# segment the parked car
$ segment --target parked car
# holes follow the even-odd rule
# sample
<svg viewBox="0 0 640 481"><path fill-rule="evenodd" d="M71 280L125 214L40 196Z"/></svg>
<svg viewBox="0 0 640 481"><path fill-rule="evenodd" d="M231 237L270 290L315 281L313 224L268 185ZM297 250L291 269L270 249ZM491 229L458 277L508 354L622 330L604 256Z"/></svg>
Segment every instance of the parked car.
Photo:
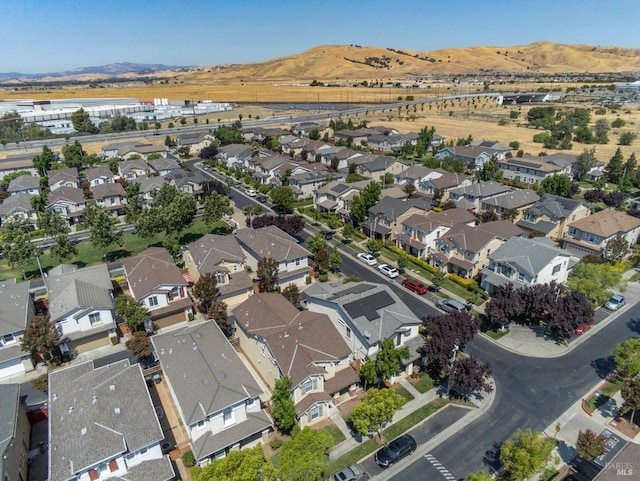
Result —
<svg viewBox="0 0 640 481"><path fill-rule="evenodd" d="M369 476L359 464L352 464L337 473L330 476L326 481L361 481L368 480Z"/></svg>
<svg viewBox="0 0 640 481"><path fill-rule="evenodd" d="M436 306L446 312L459 311L459 312L464 311L467 309L465 305L453 299L441 299L437 301Z"/></svg>
<svg viewBox="0 0 640 481"><path fill-rule="evenodd" d="M324 237L326 240L330 240L333 238L333 234L335 234L335 231L331 230L329 231L322 231L321 233Z"/></svg>
<svg viewBox="0 0 640 481"><path fill-rule="evenodd" d="M626 304L626 302L624 296L617 294L611 297L604 305L605 308L612 311L615 311Z"/></svg>
<svg viewBox="0 0 640 481"><path fill-rule="evenodd" d="M257 197L257 200L262 203L266 203L268 199L268 197L264 195L261 195Z"/></svg>
<svg viewBox="0 0 640 481"><path fill-rule="evenodd" d="M253 189L248 189L245 191L246 195L247 195L251 197L255 197L257 196L257 192Z"/></svg>
<svg viewBox="0 0 640 481"><path fill-rule="evenodd" d="M377 265L377 261L376 259L373 255L365 253L358 253L356 257L362 262L368 265L373 266Z"/></svg>
<svg viewBox="0 0 640 481"><path fill-rule="evenodd" d="M376 453L374 458L377 465L383 468L387 468L404 457L413 453L417 449L417 444L414 438L407 434L399 437L387 444L379 450Z"/></svg>
<svg viewBox="0 0 640 481"><path fill-rule="evenodd" d="M386 264L382 264L378 266L378 270L383 274L393 279L399 276L399 271L395 268Z"/></svg>
<svg viewBox="0 0 640 481"><path fill-rule="evenodd" d="M426 293L428 289L425 285L416 280L410 279L405 279L402 281L402 285L408 289L416 293L421 295Z"/></svg>
<svg viewBox="0 0 640 481"><path fill-rule="evenodd" d="M591 318L589 322L580 326L576 327L575 332L576 335L581 335L595 325L595 318Z"/></svg>

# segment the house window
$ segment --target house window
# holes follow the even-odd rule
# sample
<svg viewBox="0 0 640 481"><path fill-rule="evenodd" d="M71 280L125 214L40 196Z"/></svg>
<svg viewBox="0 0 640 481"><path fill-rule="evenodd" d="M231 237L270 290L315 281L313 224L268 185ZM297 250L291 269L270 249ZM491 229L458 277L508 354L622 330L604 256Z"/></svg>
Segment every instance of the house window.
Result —
<svg viewBox="0 0 640 481"><path fill-rule="evenodd" d="M7 334L3 336L2 341L3 345L8 345L13 344L17 341L16 340L13 334Z"/></svg>
<svg viewBox="0 0 640 481"><path fill-rule="evenodd" d="M585 233L585 240L590 243L597 243L598 239L598 236L595 235L590 233Z"/></svg>
<svg viewBox="0 0 640 481"><path fill-rule="evenodd" d="M196 430L201 430L205 428L206 426L206 421L204 420L200 421L196 424Z"/></svg>
<svg viewBox="0 0 640 481"><path fill-rule="evenodd" d="M233 271L236 272L238 271L238 266L237 264L233 264Z"/></svg>
<svg viewBox="0 0 640 481"><path fill-rule="evenodd" d="M89 319L92 326L93 325L98 324L102 322L100 317L100 313L98 312L96 313L92 313L89 315Z"/></svg>
<svg viewBox="0 0 640 481"><path fill-rule="evenodd" d="M229 426L233 424L235 424L234 414L232 408L228 408L223 411L223 415L224 427Z"/></svg>
<svg viewBox="0 0 640 481"><path fill-rule="evenodd" d="M323 407L321 404L317 404L308 411L308 421L311 422L317 419L322 416L323 411Z"/></svg>
<svg viewBox="0 0 640 481"><path fill-rule="evenodd" d="M296 258L295 260L295 264L296 266L300 266L301 260L301 258Z"/></svg>
<svg viewBox="0 0 640 481"><path fill-rule="evenodd" d="M307 378L300 386L302 395L304 395L311 391L316 389L317 387L317 383L315 378Z"/></svg>
<svg viewBox="0 0 640 481"><path fill-rule="evenodd" d="M157 296L153 296L148 299L149 305L151 307L157 306L158 305L158 301Z"/></svg>
<svg viewBox="0 0 640 481"><path fill-rule="evenodd" d="M352 332L350 328L348 327L346 327L346 337L349 339L351 339L351 336Z"/></svg>
<svg viewBox="0 0 640 481"><path fill-rule="evenodd" d="M561 264L557 264L559 265L554 266L552 271L552 275L554 275L560 272L561 268Z"/></svg>
<svg viewBox="0 0 640 481"><path fill-rule="evenodd" d="M173 287L171 291L173 297L180 297L180 291L179 287Z"/></svg>

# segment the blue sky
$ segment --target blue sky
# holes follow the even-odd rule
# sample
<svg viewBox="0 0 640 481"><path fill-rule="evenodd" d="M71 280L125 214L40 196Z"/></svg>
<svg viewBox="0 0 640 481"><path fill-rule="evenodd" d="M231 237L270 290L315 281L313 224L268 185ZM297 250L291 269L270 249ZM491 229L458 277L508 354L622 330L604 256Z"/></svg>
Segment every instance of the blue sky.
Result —
<svg viewBox="0 0 640 481"><path fill-rule="evenodd" d="M295 54L316 46L328 44L354 44L425 51L451 47L463 47L479 45L515 46L543 40L561 43L640 48L640 34L637 29L640 18L640 0L489 0L482 2L467 0L449 0L442 2L427 0L317 0L261 0L0 0L0 72L45 73L118 62L159 63L170 65L202 65L254 62Z"/></svg>

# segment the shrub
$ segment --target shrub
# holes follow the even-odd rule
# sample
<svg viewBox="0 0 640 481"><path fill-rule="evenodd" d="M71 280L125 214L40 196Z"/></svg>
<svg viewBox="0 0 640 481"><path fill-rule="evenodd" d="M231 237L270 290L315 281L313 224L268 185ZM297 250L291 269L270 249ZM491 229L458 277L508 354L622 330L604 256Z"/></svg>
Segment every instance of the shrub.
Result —
<svg viewBox="0 0 640 481"><path fill-rule="evenodd" d="M114 336L116 335L112 336L111 335L110 340L112 345L116 345L120 343L119 342L118 336Z"/></svg>
<svg viewBox="0 0 640 481"><path fill-rule="evenodd" d="M283 443L283 441L279 439L275 439L269 443L270 447L275 450L281 447Z"/></svg>
<svg viewBox="0 0 640 481"><path fill-rule="evenodd" d="M442 207L438 206L437 207L433 207L432 211L433 210L435 212L440 212L444 209Z"/></svg>
<svg viewBox="0 0 640 481"><path fill-rule="evenodd" d="M348 276L343 279L343 283L345 284L350 282L354 282L359 283L357 282L362 282L363 280L361 277L357 276Z"/></svg>
<svg viewBox="0 0 640 481"><path fill-rule="evenodd" d="M191 450L190 450L186 452L181 456L181 459L183 463L186 467L191 467L195 465L196 461L194 456Z"/></svg>
<svg viewBox="0 0 640 481"><path fill-rule="evenodd" d="M439 270L435 267L430 265L426 262L411 255L407 256L411 262L417 265L434 274Z"/></svg>
<svg viewBox="0 0 640 481"><path fill-rule="evenodd" d="M402 249L392 245L388 246L387 245L387 249L394 253L398 255L401 255L405 253L406 252Z"/></svg>
<svg viewBox="0 0 640 481"><path fill-rule="evenodd" d="M475 280L471 279L466 279L454 274L452 274L448 276L449 279L459 285L467 289L474 285L477 286L477 282Z"/></svg>
<svg viewBox="0 0 640 481"><path fill-rule="evenodd" d="M305 283L308 284L306 285L311 284L312 280L311 276L307 275L305 278Z"/></svg>
<svg viewBox="0 0 640 481"><path fill-rule="evenodd" d="M328 273L321 273L323 274L319 274L318 278L320 282L327 282L328 280Z"/></svg>

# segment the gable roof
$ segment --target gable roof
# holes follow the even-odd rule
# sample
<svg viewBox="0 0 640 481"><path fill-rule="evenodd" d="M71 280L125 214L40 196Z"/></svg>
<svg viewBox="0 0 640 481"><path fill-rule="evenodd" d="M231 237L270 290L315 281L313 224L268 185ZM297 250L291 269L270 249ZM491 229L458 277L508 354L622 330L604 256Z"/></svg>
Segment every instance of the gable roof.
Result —
<svg viewBox="0 0 640 481"><path fill-rule="evenodd" d="M207 234L201 238L187 245L187 249L190 253L200 274L215 272L221 263L226 262L242 263L246 260L246 256L242 250L236 238L232 235L223 235Z"/></svg>
<svg viewBox="0 0 640 481"><path fill-rule="evenodd" d="M75 166L70 168L59 169L51 170L47 171L48 183L49 187L57 182L64 181L70 181L77 182L78 178L78 170Z"/></svg>
<svg viewBox="0 0 640 481"><path fill-rule="evenodd" d="M133 452L161 441L164 437L158 418L155 411L139 364L130 365L128 359L95 369L92 361L49 372L49 451L49 480L60 481L75 478L78 473L121 454ZM165 476L171 474L170 465L167 461ZM132 481L146 479L142 477L126 477ZM164 476L157 481L169 478Z"/></svg>
<svg viewBox="0 0 640 481"><path fill-rule="evenodd" d="M149 167L147 163L144 159L139 158L137 159L124 160L118 163L118 167L120 171L123 175L133 170L141 170L145 172L149 172Z"/></svg>
<svg viewBox="0 0 640 481"><path fill-rule="evenodd" d="M631 216L626 213L611 209L606 209L583 218L569 224L569 226L581 231L594 234L604 238L608 238L615 235L626 233L636 228L640 227L640 219Z"/></svg>
<svg viewBox="0 0 640 481"><path fill-rule="evenodd" d="M442 171L440 169L436 169L436 172L442 173L442 175L438 177L433 177L428 180L436 189L450 189L460 185L463 183L468 181L471 177L467 175Z"/></svg>
<svg viewBox="0 0 640 481"><path fill-rule="evenodd" d="M47 205L50 206L55 204L60 201L65 201L70 202L76 204L81 204L85 202L84 195L82 189L75 187L66 187L66 186L59 189L54 192L50 192L47 197Z"/></svg>
<svg viewBox="0 0 640 481"><path fill-rule="evenodd" d="M79 269L75 265L63 264L50 269L45 280L49 294L49 312L52 323L62 319L75 310L92 308L113 309L114 305L111 279L106 264L100 264Z"/></svg>
<svg viewBox="0 0 640 481"><path fill-rule="evenodd" d="M453 226L461 223L466 224L470 222L475 222L476 217L465 209L455 208L436 212L430 211L427 215L421 214L413 214L402 221L402 225L414 227L418 227L426 232L431 232L440 226Z"/></svg>
<svg viewBox="0 0 640 481"><path fill-rule="evenodd" d="M520 237L512 237L494 252L489 255L489 258L495 262L510 264L520 271L524 272L533 278L546 266L558 256L571 257L567 251L557 248L552 240L542 237L531 239Z"/></svg>
<svg viewBox="0 0 640 481"><path fill-rule="evenodd" d="M16 431L18 427L17 421L20 402L20 384L0 384L0 418L3 422L0 422L0 453L4 455L8 447L13 441L16 436ZM3 468L0 473L4 472Z"/></svg>
<svg viewBox="0 0 640 481"><path fill-rule="evenodd" d="M7 192L17 192L22 190L39 189L40 187L40 178L36 176L30 175L21 175L11 180L7 189Z"/></svg>
<svg viewBox="0 0 640 481"><path fill-rule="evenodd" d="M155 171L168 170L177 170L181 168L179 163L175 160L171 158L166 158L162 157L157 159L151 160L148 161L148 165Z"/></svg>
<svg viewBox="0 0 640 481"><path fill-rule="evenodd" d="M229 157L239 156L246 157L251 157L252 151L251 147L247 145L243 144L230 144L221 146L217 149L221 152L225 154Z"/></svg>
<svg viewBox="0 0 640 481"><path fill-rule="evenodd" d="M160 362L164 373L170 383L179 408L187 424L192 425L203 420L209 416L242 401L257 397L263 393L259 386L234 349L214 321L208 321L196 325L153 336L152 340L154 351Z"/></svg>
<svg viewBox="0 0 640 481"><path fill-rule="evenodd" d="M31 199L35 197L25 192L18 192L12 194L3 201L0 205L0 216L6 216L18 212L36 212L31 203Z"/></svg>
<svg viewBox="0 0 640 481"><path fill-rule="evenodd" d="M393 221L408 210L413 207L425 210L430 210L432 206L431 200L427 198L399 199L388 197L384 197L376 204L367 210L367 211L375 216L381 216L389 221Z"/></svg>
<svg viewBox="0 0 640 481"><path fill-rule="evenodd" d="M30 282L22 282L18 283L15 278L2 281L0 281L0 335L15 333L25 331L27 323L35 313L35 309L31 295L29 291L30 286ZM0 441L4 438L0 437Z"/></svg>
<svg viewBox="0 0 640 481"><path fill-rule="evenodd" d="M484 203L492 206L501 207L507 209L515 209L534 203L540 199L539 195L534 191L529 189L523 189L521 190L517 190L485 200Z"/></svg>
<svg viewBox="0 0 640 481"><path fill-rule="evenodd" d="M537 216L544 215L553 220L565 219L580 206L587 207L585 203L581 201L551 194L545 194L527 211L533 213Z"/></svg>
<svg viewBox="0 0 640 481"><path fill-rule="evenodd" d="M137 256L125 259L123 265L128 282L133 297L138 300L143 298L162 286L186 286L188 285L169 253L165 248L157 247L150 247Z"/></svg>
<svg viewBox="0 0 640 481"><path fill-rule="evenodd" d="M436 170L425 167L421 165L411 165L411 166L399 173L396 177L403 178L408 178L413 180L417 180L425 177L436 172L434 171Z"/></svg>
<svg viewBox="0 0 640 481"><path fill-rule="evenodd" d="M490 157L497 154L501 154L501 151L486 147L480 146L468 145L463 146L450 146L443 148L439 153L443 154L438 156L440 157L446 153L447 151L451 153L454 157L458 157L462 158L475 160L479 157L485 155Z"/></svg>
<svg viewBox="0 0 640 481"><path fill-rule="evenodd" d="M84 176L87 181L90 181L99 178L105 177L113 180L113 174L109 168L105 167L94 167L88 169L84 172Z"/></svg>
<svg viewBox="0 0 640 481"><path fill-rule="evenodd" d="M483 197L496 195L507 192L511 192L513 190L504 184L493 181L483 181L479 182L475 182L470 185L457 188L450 191L450 193L465 196L469 195L475 197Z"/></svg>
<svg viewBox="0 0 640 481"><path fill-rule="evenodd" d="M522 235L524 231L508 221L504 220L500 221L490 222L471 227L467 224L457 224L439 238L451 247L458 247L462 250L474 253L480 252L489 242L496 238L504 240L508 239L513 236Z"/></svg>
<svg viewBox="0 0 640 481"><path fill-rule="evenodd" d="M519 167L523 167L536 170L547 173L559 172L565 168L549 162L548 162L546 157L530 157L524 158L514 157L498 161L498 166L507 165L514 165Z"/></svg>
<svg viewBox="0 0 640 481"><path fill-rule="evenodd" d="M258 229L245 228L237 230L235 235L242 244L260 259L265 258L272 258L277 262L308 256L309 252L298 244L294 238L287 234L276 226L271 225Z"/></svg>
<svg viewBox="0 0 640 481"><path fill-rule="evenodd" d="M422 322L415 315L397 296L389 286L367 282L354 283L340 285L316 283L307 288L304 293L310 310L313 311L315 302L319 305L332 305L339 309L341 314L348 318L351 324L370 345L374 344L393 335L404 326L411 325L418 325Z"/></svg>
<svg viewBox="0 0 640 481"><path fill-rule="evenodd" d="M161 188L163 184L167 182L165 178L161 176L151 176L147 177L139 177L131 181L140 184L140 194L152 192Z"/></svg>
<svg viewBox="0 0 640 481"><path fill-rule="evenodd" d="M126 199L126 193L123 187L120 183L113 182L105 183L89 187L93 194L94 198L98 200L106 197L113 196L120 196Z"/></svg>

